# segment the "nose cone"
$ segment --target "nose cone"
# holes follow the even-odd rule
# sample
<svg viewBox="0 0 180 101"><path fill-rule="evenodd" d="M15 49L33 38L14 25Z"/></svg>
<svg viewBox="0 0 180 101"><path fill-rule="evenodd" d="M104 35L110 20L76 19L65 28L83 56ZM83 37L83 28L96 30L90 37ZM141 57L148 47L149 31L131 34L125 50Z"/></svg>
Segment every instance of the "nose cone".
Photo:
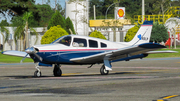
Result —
<svg viewBox="0 0 180 101"><path fill-rule="evenodd" d="M31 48L27 48L25 51L26 53L31 54L35 53L35 50L32 46Z"/></svg>

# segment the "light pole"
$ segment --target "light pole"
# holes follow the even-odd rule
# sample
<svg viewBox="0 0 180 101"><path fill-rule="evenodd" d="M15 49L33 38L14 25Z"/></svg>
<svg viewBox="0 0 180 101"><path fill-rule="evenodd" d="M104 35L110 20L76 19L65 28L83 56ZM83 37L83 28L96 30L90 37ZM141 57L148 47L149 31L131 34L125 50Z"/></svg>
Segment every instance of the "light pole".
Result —
<svg viewBox="0 0 180 101"><path fill-rule="evenodd" d="M144 0L142 0L142 24L144 20L145 11Z"/></svg>
<svg viewBox="0 0 180 101"><path fill-rule="evenodd" d="M120 2L120 0L119 1L112 4L107 8L105 15L105 19L107 19L107 13L110 7L115 4ZM114 28L114 32L113 37L114 35L114 41L116 41L116 28Z"/></svg>
<svg viewBox="0 0 180 101"><path fill-rule="evenodd" d="M86 15L87 17L86 22L87 20L86 29L87 31L86 32L87 37L89 33L89 23L88 25L89 19L89 0L86 0Z"/></svg>
<svg viewBox="0 0 180 101"><path fill-rule="evenodd" d="M107 8L105 15L105 19L107 19L107 13L110 7L115 4L120 2L116 2L112 4Z"/></svg>

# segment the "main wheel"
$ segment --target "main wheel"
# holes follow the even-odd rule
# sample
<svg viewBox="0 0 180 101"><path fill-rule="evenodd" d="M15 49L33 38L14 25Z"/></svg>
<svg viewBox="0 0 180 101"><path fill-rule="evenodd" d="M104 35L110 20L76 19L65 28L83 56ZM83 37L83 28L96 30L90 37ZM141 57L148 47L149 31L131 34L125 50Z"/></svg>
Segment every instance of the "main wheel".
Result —
<svg viewBox="0 0 180 101"><path fill-rule="evenodd" d="M109 71L110 70L106 70L104 64L100 69L101 76L102 75L108 75Z"/></svg>
<svg viewBox="0 0 180 101"><path fill-rule="evenodd" d="M60 77L62 74L62 72L59 66L60 65L55 65L54 68L53 73L55 77Z"/></svg>
<svg viewBox="0 0 180 101"><path fill-rule="evenodd" d="M34 76L37 77L41 77L41 71L40 73L37 69L34 73Z"/></svg>

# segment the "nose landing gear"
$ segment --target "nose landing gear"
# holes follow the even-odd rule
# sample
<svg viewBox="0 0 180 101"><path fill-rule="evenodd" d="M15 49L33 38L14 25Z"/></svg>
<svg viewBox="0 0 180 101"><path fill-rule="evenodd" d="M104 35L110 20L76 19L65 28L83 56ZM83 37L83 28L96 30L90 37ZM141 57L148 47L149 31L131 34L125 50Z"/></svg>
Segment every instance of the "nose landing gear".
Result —
<svg viewBox="0 0 180 101"><path fill-rule="evenodd" d="M41 77L41 75L42 75L40 70L39 67L38 63L35 64L36 71L34 72L34 76L37 77Z"/></svg>

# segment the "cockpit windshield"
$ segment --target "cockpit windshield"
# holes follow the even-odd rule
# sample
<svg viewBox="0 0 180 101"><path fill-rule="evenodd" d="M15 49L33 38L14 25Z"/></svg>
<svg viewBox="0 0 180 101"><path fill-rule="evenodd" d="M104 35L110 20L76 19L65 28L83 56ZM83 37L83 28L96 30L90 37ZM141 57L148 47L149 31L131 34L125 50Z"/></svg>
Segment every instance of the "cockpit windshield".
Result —
<svg viewBox="0 0 180 101"><path fill-rule="evenodd" d="M71 42L71 36L66 36L62 37L54 41L52 44L58 43L63 44L67 46L70 46Z"/></svg>

